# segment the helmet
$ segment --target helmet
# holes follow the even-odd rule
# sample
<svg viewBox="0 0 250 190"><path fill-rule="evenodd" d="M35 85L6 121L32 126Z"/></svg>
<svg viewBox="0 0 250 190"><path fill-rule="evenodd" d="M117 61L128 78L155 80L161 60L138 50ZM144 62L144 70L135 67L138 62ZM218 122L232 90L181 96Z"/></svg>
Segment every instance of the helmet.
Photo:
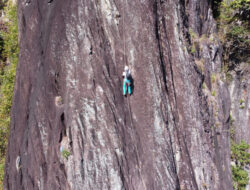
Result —
<svg viewBox="0 0 250 190"><path fill-rule="evenodd" d="M125 66L124 70L127 71L129 70L128 66Z"/></svg>

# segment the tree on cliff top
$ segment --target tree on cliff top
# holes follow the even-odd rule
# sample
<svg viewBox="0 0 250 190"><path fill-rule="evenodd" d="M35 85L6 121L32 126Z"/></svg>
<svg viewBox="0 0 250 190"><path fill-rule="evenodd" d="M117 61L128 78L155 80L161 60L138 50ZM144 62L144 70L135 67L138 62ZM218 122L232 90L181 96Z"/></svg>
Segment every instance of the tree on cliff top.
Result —
<svg viewBox="0 0 250 190"><path fill-rule="evenodd" d="M218 20L220 31L221 40L223 44L224 48L224 60L226 65L229 70L233 70L241 63L245 62L250 63L249 57L250 51L250 41L249 37L250 33L250 0L235 0L233 1L222 1L220 8L220 15Z"/></svg>

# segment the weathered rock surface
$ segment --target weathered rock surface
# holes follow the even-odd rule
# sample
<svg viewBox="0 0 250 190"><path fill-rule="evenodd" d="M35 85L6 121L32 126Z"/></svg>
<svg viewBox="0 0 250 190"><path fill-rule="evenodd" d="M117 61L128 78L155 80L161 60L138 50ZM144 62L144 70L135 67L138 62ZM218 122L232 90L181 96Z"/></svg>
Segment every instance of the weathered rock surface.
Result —
<svg viewBox="0 0 250 190"><path fill-rule="evenodd" d="M70 189L75 190L82 189L95 190L99 189L172 190L178 189L187 190L228 190L232 188L230 165L229 122L230 101L228 89L220 79L221 57L221 46L216 38L216 24L213 19L209 1L205 0L173 1L157 0L153 1L135 0L102 0L98 1L88 0L57 0L51 1L19 0L20 56L16 79L9 145L6 166L4 189L8 190L25 189ZM134 81L134 91L132 96L123 98L121 75L125 64L131 68ZM68 158L64 157L60 151L61 147L69 152ZM211 82L212 72L217 78ZM190 48L195 41L195 52ZM196 66L199 61L203 63L202 67ZM190 37L190 30L197 36ZM202 88L204 80L207 87ZM205 40L197 40L205 36ZM214 90L216 94L210 94Z"/></svg>
<svg viewBox="0 0 250 190"><path fill-rule="evenodd" d="M231 119L233 135L234 139L237 143L241 143L239 142L244 141L248 144L250 144L250 133L249 129L250 123L250 100L249 102L250 96L250 68L248 63L240 62L242 63L236 64L235 68L231 71L230 70L231 76L231 80L229 84L229 88L231 101ZM249 176L250 174L250 170L249 166L244 167L248 173ZM250 180L249 183L247 187L246 186L246 190L250 190Z"/></svg>
<svg viewBox="0 0 250 190"><path fill-rule="evenodd" d="M250 144L250 133L249 129L250 123L250 104L249 100L250 96L250 68L248 64L246 63L242 63L232 71L231 70L232 76L232 81L229 86L231 101L232 101L231 110L233 122L234 131L235 135L235 139L238 143L243 140L247 143Z"/></svg>

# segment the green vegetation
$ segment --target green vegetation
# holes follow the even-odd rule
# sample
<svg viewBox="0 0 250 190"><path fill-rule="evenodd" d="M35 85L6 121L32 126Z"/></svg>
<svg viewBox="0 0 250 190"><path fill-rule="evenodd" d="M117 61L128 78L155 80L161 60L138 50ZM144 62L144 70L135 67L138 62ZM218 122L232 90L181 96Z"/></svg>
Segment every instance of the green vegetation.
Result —
<svg viewBox="0 0 250 190"><path fill-rule="evenodd" d="M213 73L211 76L211 83L215 83L216 81L216 74Z"/></svg>
<svg viewBox="0 0 250 190"><path fill-rule="evenodd" d="M245 107L245 102L242 98L240 101L240 109L244 109Z"/></svg>
<svg viewBox="0 0 250 190"><path fill-rule="evenodd" d="M233 76L228 72L226 72L226 81L229 83L233 81Z"/></svg>
<svg viewBox="0 0 250 190"><path fill-rule="evenodd" d="M250 153L247 152L247 151L250 147L250 145L245 143L244 141L240 141L242 142L239 144L235 144L237 143L232 142L231 147L232 153L231 157L232 155L232 161L233 159L236 163L236 165L244 167L246 164L250 164Z"/></svg>
<svg viewBox="0 0 250 190"><path fill-rule="evenodd" d="M240 109L244 109L245 107L245 105L240 105Z"/></svg>
<svg viewBox="0 0 250 190"><path fill-rule="evenodd" d="M232 151L231 155L231 159L235 162L235 166L232 166L232 172L234 189L239 190L245 190L245 188L248 183L249 179L247 171L244 170L244 166L247 164L250 164L250 153L246 152L249 150L250 146L249 144L247 144L243 141L240 142L240 144L236 144L233 140L231 143L231 151Z"/></svg>
<svg viewBox="0 0 250 190"><path fill-rule="evenodd" d="M218 18L220 16L221 4L222 0L213 0L212 2L212 6L213 14L214 18Z"/></svg>
<svg viewBox="0 0 250 190"><path fill-rule="evenodd" d="M245 171L245 170L238 167L232 166L233 182L234 182L233 185L234 190L245 190L246 188L247 183L248 185L248 180L249 180L247 171Z"/></svg>
<svg viewBox="0 0 250 190"><path fill-rule="evenodd" d="M203 82L202 87L202 89L206 89L207 87L205 82Z"/></svg>
<svg viewBox="0 0 250 190"><path fill-rule="evenodd" d="M12 104L12 100L14 83L17 63L18 61L18 51L19 53L18 44L18 39L17 16L17 6L10 3L7 3L5 8L4 8L7 19L8 17L8 22L6 25L7 31L1 31L0 36L2 40L0 44L1 59L0 62L0 97L1 95L0 102L0 140L1 138L0 145L0 189L2 189L2 185L4 173L4 169L5 157L7 147L9 130L10 120L10 111Z"/></svg>
<svg viewBox="0 0 250 190"><path fill-rule="evenodd" d="M194 54L198 51L196 50L199 50L199 39L198 34L197 34L190 28L189 27L189 32L191 39L191 45L189 49L190 53Z"/></svg>
<svg viewBox="0 0 250 190"><path fill-rule="evenodd" d="M189 29L189 33L192 39L194 39L194 40L198 38L198 36L190 27Z"/></svg>
<svg viewBox="0 0 250 190"><path fill-rule="evenodd" d="M4 162L5 160L1 158L0 169L0 189L2 190L3 189L3 185L4 173L4 165L5 163Z"/></svg>
<svg viewBox="0 0 250 190"><path fill-rule="evenodd" d="M235 10L237 11L237 17L238 17L242 20L249 21L250 17L250 1L248 0L235 0L231 2L230 7Z"/></svg>
<svg viewBox="0 0 250 190"><path fill-rule="evenodd" d="M250 32L250 0L213 0L212 3L213 15L215 19L217 19L219 31L219 37L224 49L223 54L224 63L223 70L226 75L226 81L229 83L233 81L233 77L230 71L235 70L240 65L245 67L245 64L249 64L250 44L250 38L249 40ZM232 167L233 183L235 190L244 190L249 180L248 173L244 169L245 165L250 163L250 154L248 153L250 146L243 141L238 144L234 141L235 137L235 126L233 125L234 121L230 114L231 136L231 160L235 163ZM240 110L245 108L244 101L240 101Z"/></svg>
<svg viewBox="0 0 250 190"><path fill-rule="evenodd" d="M212 92L212 96L216 96L216 91L214 89Z"/></svg>
<svg viewBox="0 0 250 190"><path fill-rule="evenodd" d="M235 128L233 124L234 122L234 120L231 114L230 115L230 138L232 141L235 137L234 138L235 134Z"/></svg>
<svg viewBox="0 0 250 190"><path fill-rule="evenodd" d="M196 53L196 48L194 44L193 43L191 50L192 55L193 54Z"/></svg>
<svg viewBox="0 0 250 190"><path fill-rule="evenodd" d="M245 190L249 180L249 177L247 171L244 170L245 165L250 164L250 153L247 151L250 149L250 145L245 143L245 141L241 141L239 144L235 143L234 139L235 137L235 130L234 121L232 116L230 113L230 127L231 147L231 159L235 164L232 165L232 172L233 184L234 190Z"/></svg>
<svg viewBox="0 0 250 190"><path fill-rule="evenodd" d="M250 0L235 0L231 1L227 0L222 1L220 0L214 0L217 9L215 10L219 27L219 33L221 41L224 47L224 60L227 70L233 70L239 64L243 62L250 62L249 58L250 50L250 41L249 37L250 33L250 27L249 23L250 17Z"/></svg>
<svg viewBox="0 0 250 190"><path fill-rule="evenodd" d="M65 150L62 151L62 156L66 159L68 160L68 158L71 154L69 151Z"/></svg>

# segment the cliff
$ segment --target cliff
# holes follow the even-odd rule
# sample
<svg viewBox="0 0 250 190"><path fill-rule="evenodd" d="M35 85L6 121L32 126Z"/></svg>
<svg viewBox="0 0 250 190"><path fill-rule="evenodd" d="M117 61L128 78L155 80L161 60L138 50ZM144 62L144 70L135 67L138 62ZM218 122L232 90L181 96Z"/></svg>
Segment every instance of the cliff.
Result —
<svg viewBox="0 0 250 190"><path fill-rule="evenodd" d="M91 0L51 0L47 1L29 0L19 0L18 5L19 33L20 52L14 92L9 143L6 161L4 188L9 190L24 189L70 189L75 190L82 189L95 190L99 189L156 190L162 189L171 190L177 189L186 190L227 190L232 189L232 183L230 167L230 136L229 125L230 97L221 73L222 49L216 33L216 24L213 18L210 1L206 0L191 0L187 1L161 0L148 1L108 0L95 1ZM131 68L134 85L133 95L126 97L122 96L122 74L125 64Z"/></svg>

